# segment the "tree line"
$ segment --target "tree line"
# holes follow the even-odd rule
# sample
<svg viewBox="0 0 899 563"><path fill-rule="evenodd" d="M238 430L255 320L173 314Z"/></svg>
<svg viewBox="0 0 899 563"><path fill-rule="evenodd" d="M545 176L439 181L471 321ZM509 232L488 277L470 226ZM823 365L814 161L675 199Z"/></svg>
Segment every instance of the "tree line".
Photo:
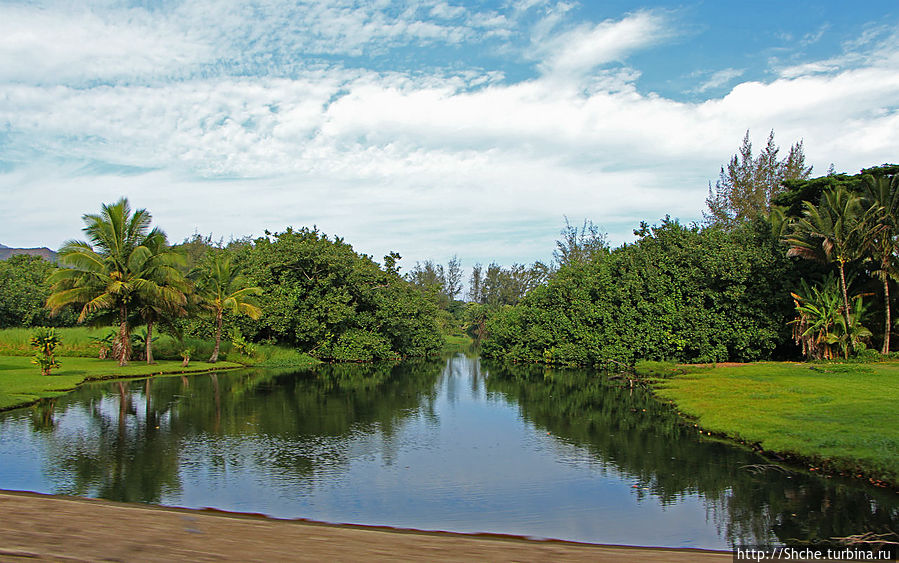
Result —
<svg viewBox="0 0 899 563"><path fill-rule="evenodd" d="M813 179L800 141L781 159L772 131L763 150L754 156L748 132L737 154L722 168L714 188L710 185L703 223L686 225L667 217L654 226L642 221L634 231L636 241L612 248L598 226L589 221L574 226L566 219L550 263L473 265L464 287L464 271L456 255L444 265L427 259L401 275L400 254L391 251L380 265L339 238L306 228L223 243L198 235L172 246L144 209L132 214L126 200L104 206L99 215L85 215L87 241L69 241L60 252L61 269L34 257L18 256L0 266L0 326L69 325L77 321L117 326L113 353L121 363L129 360L128 334L136 323L146 326L145 357L152 362L152 330L158 326L173 334L215 339L214 361L224 332L238 340L286 345L329 360L367 360L429 355L440 348L444 335L467 333L482 340L485 355L517 360L567 364L632 363L638 359L702 362L849 356L875 346L885 355L891 348L893 285L899 277L899 209L898 165L881 165L853 175L833 173Z"/></svg>
<svg viewBox="0 0 899 563"><path fill-rule="evenodd" d="M323 359L354 361L431 355L440 349L444 341L438 326L438 305L398 274L396 253L386 256L383 268L366 255L357 253L339 237L331 238L316 229L291 229L253 239L242 239L225 245L197 235L179 245L170 245L163 230L152 225L152 217L145 208L133 211L125 198L102 206L100 213L83 215L85 240L68 240L59 251L58 266L28 256L0 264L0 278L11 280L0 291L0 327L49 325L68 326L77 323L115 327L111 354L123 366L131 360L133 327L143 325L144 359L153 363L153 332L158 326L179 340L188 337L215 339L210 363L218 360L223 333L230 332L235 342L262 342L293 347Z"/></svg>
<svg viewBox="0 0 899 563"><path fill-rule="evenodd" d="M806 166L801 142L794 145L784 159L778 159L772 132L762 153L754 157L747 133L739 152L721 171L719 181L710 192L703 224L684 225L667 217L654 227L644 222L633 232L637 240L614 249L595 235L583 251L560 255L569 257L516 306L500 310L486 320L483 354L520 361L578 365L633 363L639 359L708 362L771 359L848 357L872 347L889 354L893 321L890 286L899 279L899 178L899 166L886 165L865 169L854 175L830 173L811 179L811 167ZM558 246L566 249L566 241L577 240L569 224Z"/></svg>

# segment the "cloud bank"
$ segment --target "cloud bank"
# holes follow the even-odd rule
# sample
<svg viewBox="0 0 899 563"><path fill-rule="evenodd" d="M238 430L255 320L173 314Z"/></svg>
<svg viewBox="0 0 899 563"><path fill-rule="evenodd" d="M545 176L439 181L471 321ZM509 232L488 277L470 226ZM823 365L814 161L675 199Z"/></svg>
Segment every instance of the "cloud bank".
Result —
<svg viewBox="0 0 899 563"><path fill-rule="evenodd" d="M124 194L153 213L176 241L196 231L227 237L315 224L378 257L396 248L411 261L457 253L467 261L528 261L549 256L563 217L594 219L622 243L640 220L654 221L667 214L690 221L701 216L708 182L736 149L747 128L760 143L772 128L783 147L801 138L818 173L830 164L847 171L892 160L899 142L899 36L890 29L872 27L868 38L846 45L836 56L785 66L773 60L770 80L737 82L725 95L696 102L677 101L639 88L641 71L628 62L633 55L659 49L682 32L664 13L644 10L593 23L572 21L566 3L522 2L492 11L439 1L357 3L349 1L287 3L273 0L238 6L202 2L162 4L156 11L111 4L90 6L20 4L0 8L0 194L11 203L0 210L0 242L9 245L54 245L79 235L80 215ZM502 68L440 63L440 55L478 48L532 67L529 77L510 81ZM742 71L728 68L709 71L695 91L702 92L737 81Z"/></svg>

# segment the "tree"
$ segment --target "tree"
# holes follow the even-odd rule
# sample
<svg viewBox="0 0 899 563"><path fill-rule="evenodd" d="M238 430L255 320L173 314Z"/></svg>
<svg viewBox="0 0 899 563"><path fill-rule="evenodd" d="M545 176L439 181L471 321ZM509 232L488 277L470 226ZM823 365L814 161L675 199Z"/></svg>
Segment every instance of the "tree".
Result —
<svg viewBox="0 0 899 563"><path fill-rule="evenodd" d="M767 216L770 210L772 199L784 190L783 183L788 180L809 178L812 167L806 166L802 140L796 143L791 148L786 158L782 160L777 159L778 148L774 142L774 130L770 132L765 149L757 157L753 157L748 129L738 153L734 155L725 167L721 167L718 180L714 188L709 184L709 195L706 200L708 211L703 213L706 223L732 227L735 223L753 219L759 214Z"/></svg>
<svg viewBox="0 0 899 563"><path fill-rule="evenodd" d="M476 303L485 303L484 291L483 266L479 263L473 266L469 281L468 301Z"/></svg>
<svg viewBox="0 0 899 563"><path fill-rule="evenodd" d="M85 214L82 218L86 225L83 230L90 242L69 240L59 252L59 261L64 267L50 275L51 293L46 304L55 312L71 303L81 307L77 322L83 322L92 313L111 312L118 319L118 332L113 351L121 366L127 365L131 354L130 323L129 314L144 301L151 301L165 291L158 284L158 274L172 258L168 253L165 233L157 228L150 229L151 215L146 209L139 209L133 213L125 197L115 203L103 205L99 214Z"/></svg>
<svg viewBox="0 0 899 563"><path fill-rule="evenodd" d="M608 250L607 234L600 232L599 227L591 221L585 219L581 228L571 225L566 215L565 220L565 226L560 232L562 239L556 241L556 248L553 252L553 256L556 262L560 267L575 262L582 262L587 260L597 252Z"/></svg>
<svg viewBox="0 0 899 563"><path fill-rule="evenodd" d="M240 328L250 340L264 338L297 348L321 358L347 360L387 359L401 357L430 355L442 347L436 300L406 281L397 273L396 256L386 271L366 255L357 253L339 236L330 237L315 228L289 229L255 239L252 246L240 248L235 257L250 282L264 291L264 318L258 323L243 321ZM364 355L352 357L358 352Z"/></svg>
<svg viewBox="0 0 899 563"><path fill-rule="evenodd" d="M486 320L487 337L481 352L487 357L502 357L521 362L541 362L565 365L609 365L612 361L631 365L638 359L699 362L759 360L782 352L781 344L788 341L788 322L793 314L786 287L792 287L791 262L772 237L770 224L762 220L744 223L731 230L684 225L668 218L659 225L648 228L638 241L595 255L593 259L562 266L516 305L499 309Z"/></svg>
<svg viewBox="0 0 899 563"><path fill-rule="evenodd" d="M416 263L412 270L405 276L407 281L421 289L426 293L431 293L436 300L441 309L449 310L462 288L462 275L461 264L457 256L453 255L445 267L431 260Z"/></svg>
<svg viewBox="0 0 899 563"><path fill-rule="evenodd" d="M890 349L891 317L889 279L897 279L896 249L899 226L896 221L899 216L899 174L891 177L864 174L863 194L872 216L872 228L868 229L868 234L871 238L870 243L870 250L875 267L874 272L882 283L884 298L884 332L882 353L887 354Z"/></svg>
<svg viewBox="0 0 899 563"><path fill-rule="evenodd" d="M178 267L185 263L184 256L164 246L150 249L158 259L150 263L143 276L152 282L148 285L139 302L135 308L146 324L146 336L142 340L144 347L144 356L147 364L155 364L152 353L153 331L154 324L160 321L168 322L187 313L187 295L191 290L190 284ZM164 239L155 239L147 242L151 244L164 244Z"/></svg>
<svg viewBox="0 0 899 563"><path fill-rule="evenodd" d="M195 282L197 295L200 299L201 306L211 313L215 321L215 346L209 362L214 363L218 361L220 348L223 317L226 312L246 315L253 319L259 319L262 312L252 297L263 293L260 287L252 287L228 254L216 252L207 255L200 267L192 272L190 276Z"/></svg>
<svg viewBox="0 0 899 563"><path fill-rule="evenodd" d="M871 237L866 231L868 227L867 214L863 211L861 199L841 187L824 193L820 204L816 206L809 202L805 202L805 209L802 217L793 224L791 233L785 240L789 246L788 256L797 256L809 259L825 260L836 264L838 270L843 304L842 316L848 330L852 329L852 312L849 301L846 279L845 268L847 263L862 258Z"/></svg>
<svg viewBox="0 0 899 563"><path fill-rule="evenodd" d="M6 260L0 260L0 328L45 326L71 326L75 321L75 314L68 309L61 314L51 318L45 305L50 292L50 285L46 280L55 269L55 265L39 256L20 255L12 255Z"/></svg>
<svg viewBox="0 0 899 563"><path fill-rule="evenodd" d="M443 291L450 301L454 301L456 297L462 290L462 273L461 264L457 256L453 255L444 270L443 285Z"/></svg>

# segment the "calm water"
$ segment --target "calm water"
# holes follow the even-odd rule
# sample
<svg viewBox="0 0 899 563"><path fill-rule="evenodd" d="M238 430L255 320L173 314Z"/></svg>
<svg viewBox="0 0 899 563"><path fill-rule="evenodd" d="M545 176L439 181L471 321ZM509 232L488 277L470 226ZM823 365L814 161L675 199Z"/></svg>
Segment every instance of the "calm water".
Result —
<svg viewBox="0 0 899 563"><path fill-rule="evenodd" d="M444 360L385 366L329 366L302 372L254 370L85 386L75 393L35 407L0 414L0 488L100 497L115 500L264 513L270 516L467 532L492 532L617 544L727 548L734 543L762 543L814 539L899 528L899 495L889 491L774 469L752 452L699 436L695 429L679 423L676 414L638 388L632 389L591 372L504 368L484 363L475 356L458 353Z"/></svg>

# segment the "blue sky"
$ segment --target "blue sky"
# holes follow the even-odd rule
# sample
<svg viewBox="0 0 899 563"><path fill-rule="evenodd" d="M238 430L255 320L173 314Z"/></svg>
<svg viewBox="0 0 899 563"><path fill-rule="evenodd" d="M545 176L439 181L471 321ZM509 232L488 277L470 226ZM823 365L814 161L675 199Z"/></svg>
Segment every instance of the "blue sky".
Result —
<svg viewBox="0 0 899 563"><path fill-rule="evenodd" d="M175 242L197 232L227 239L313 224L377 258L398 249L407 268L426 257L442 261L457 253L465 265L494 260L507 264L549 258L564 219L596 221L615 243L626 242L641 219L656 222L667 214L687 222L700 219L709 183L737 148L747 129L758 147L772 128L783 151L802 139L808 160L821 175L832 162L838 171L854 172L865 166L899 161L899 3L891 1L844 2L582 2L549 0L265 1L234 3L208 0L144 2L100 1L0 1L0 242L9 246L52 246L81 236L81 216L125 194L135 207L146 207Z"/></svg>

